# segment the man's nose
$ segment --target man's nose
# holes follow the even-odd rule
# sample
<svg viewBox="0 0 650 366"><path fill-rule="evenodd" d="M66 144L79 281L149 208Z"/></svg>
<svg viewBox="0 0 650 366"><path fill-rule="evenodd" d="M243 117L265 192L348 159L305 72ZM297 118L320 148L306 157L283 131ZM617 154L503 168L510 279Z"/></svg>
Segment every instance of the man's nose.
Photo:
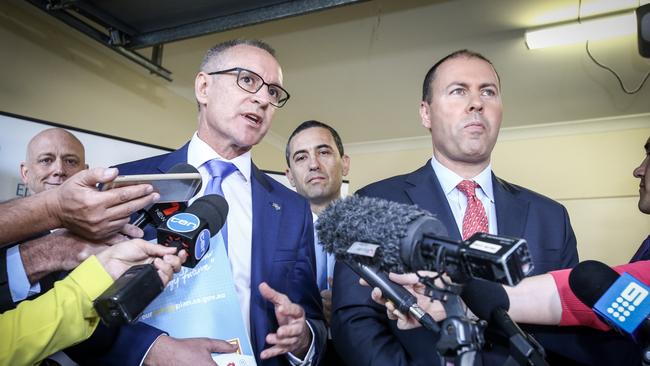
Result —
<svg viewBox="0 0 650 366"><path fill-rule="evenodd" d="M57 176L66 175L66 170L65 172L63 161L60 159L56 159L52 164L52 173Z"/></svg>
<svg viewBox="0 0 650 366"><path fill-rule="evenodd" d="M313 171L314 170L319 170L320 168L320 163L317 157L316 156L314 157L310 157L309 160L309 169Z"/></svg>
<svg viewBox="0 0 650 366"><path fill-rule="evenodd" d="M480 96L481 95L476 95L472 94L470 98L468 105L467 111L471 113L475 112L482 113L484 108L484 103Z"/></svg>
<svg viewBox="0 0 650 366"><path fill-rule="evenodd" d="M645 171L649 163L650 157L646 155L646 157L639 166L634 169L633 172L633 176L637 178L641 178L645 175Z"/></svg>

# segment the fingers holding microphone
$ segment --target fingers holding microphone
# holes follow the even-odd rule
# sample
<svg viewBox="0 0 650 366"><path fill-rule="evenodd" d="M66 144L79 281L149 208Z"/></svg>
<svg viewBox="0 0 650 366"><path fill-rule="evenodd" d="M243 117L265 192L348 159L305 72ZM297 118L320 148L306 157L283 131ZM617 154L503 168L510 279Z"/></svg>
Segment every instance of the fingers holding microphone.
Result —
<svg viewBox="0 0 650 366"><path fill-rule="evenodd" d="M127 270L134 265L140 264L151 263L155 266L164 285L166 285L172 278L174 273L180 271L181 266L187 258L187 254L183 249L176 255L176 248L164 246L147 242L141 239L133 239L116 244L97 254L97 258L111 276L112 278L117 279Z"/></svg>
<svg viewBox="0 0 650 366"><path fill-rule="evenodd" d="M166 254L162 257L156 258L154 259L153 264L156 268L161 279L165 286L173 277L174 273L179 272L182 265L186 260L188 255L185 250L181 250L178 254Z"/></svg>

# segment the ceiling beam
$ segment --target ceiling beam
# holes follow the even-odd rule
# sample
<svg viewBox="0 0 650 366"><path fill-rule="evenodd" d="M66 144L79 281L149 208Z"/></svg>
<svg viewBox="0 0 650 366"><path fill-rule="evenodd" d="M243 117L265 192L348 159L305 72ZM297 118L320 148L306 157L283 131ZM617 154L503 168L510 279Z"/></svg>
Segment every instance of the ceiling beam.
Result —
<svg viewBox="0 0 650 366"><path fill-rule="evenodd" d="M300 1L291 1L259 8L225 16L217 17L194 23L133 36L127 46L130 49L136 49L205 35L270 21L309 13L345 5L367 1L368 0L304 0Z"/></svg>
<svg viewBox="0 0 650 366"><path fill-rule="evenodd" d="M153 60L148 59L147 57L135 51L123 47L123 39L124 35L118 30L112 29L98 29L97 24L85 21L84 19L77 16L69 9L78 3L74 1L57 2L62 6L51 6L54 2L46 0L27 0L33 5L37 7L71 27L81 32L102 45L120 54L135 63L147 69L153 74L159 76L168 81L172 81L172 72L168 70L161 65L161 49L157 50Z"/></svg>

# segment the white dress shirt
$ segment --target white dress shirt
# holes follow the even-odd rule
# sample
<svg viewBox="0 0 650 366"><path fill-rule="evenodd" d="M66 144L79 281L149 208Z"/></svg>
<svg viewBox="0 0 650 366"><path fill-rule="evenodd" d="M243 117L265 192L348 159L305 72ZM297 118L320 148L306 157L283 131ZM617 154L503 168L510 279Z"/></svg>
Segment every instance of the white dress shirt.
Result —
<svg viewBox="0 0 650 366"><path fill-rule="evenodd" d="M252 190L250 181L252 166L250 151L230 160L225 159L220 156L205 142L201 140L195 132L188 146L187 162L197 168L202 178L202 190L197 194L197 198L203 196L208 183L213 178L203 164L215 158L233 163L237 167L237 171L223 179L221 185L224 195L229 207L229 211L227 216L228 252L234 283L247 333L250 335L250 319L251 277L252 241ZM289 353L286 355L292 365L306 365L310 364L315 352L315 334L308 321L308 328L312 335L312 340L304 361Z"/></svg>
<svg viewBox="0 0 650 366"><path fill-rule="evenodd" d="M449 204L457 226L460 233L462 233L462 224L467 206L467 196L455 187L464 179L443 165L432 156L431 164ZM482 203L488 217L489 234L497 234L497 228L496 209L493 191L491 163L485 169L476 176L470 179L477 183L481 187L476 189L476 196Z"/></svg>
<svg viewBox="0 0 650 366"><path fill-rule="evenodd" d="M249 314L251 293L250 287L252 248L252 195L250 178L251 174L251 155L249 151L231 160L223 159L205 142L195 133L189 143L187 161L191 165L197 167L202 179L202 189L196 197L203 196L208 183L212 178L203 164L215 158L233 163L239 169L222 180L221 186L229 208L227 219L228 233L228 255L231 265L234 283L241 309L242 316L248 333L250 335L250 318Z"/></svg>

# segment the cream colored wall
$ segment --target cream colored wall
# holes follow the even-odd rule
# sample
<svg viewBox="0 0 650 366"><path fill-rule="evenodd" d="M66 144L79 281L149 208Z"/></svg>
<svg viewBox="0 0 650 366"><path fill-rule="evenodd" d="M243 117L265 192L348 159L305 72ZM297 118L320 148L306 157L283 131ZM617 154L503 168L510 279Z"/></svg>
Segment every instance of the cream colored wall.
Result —
<svg viewBox="0 0 650 366"><path fill-rule="evenodd" d="M195 128L195 106L190 102L170 92L163 81L151 77L112 55L112 51L99 47L73 30L60 26L55 18L49 17L28 4L19 4L3 2L0 6L0 37L4 54L0 59L1 84L0 89L0 110L61 123L72 126L169 147L179 146ZM117 113L116 106L121 108Z"/></svg>
<svg viewBox="0 0 650 366"><path fill-rule="evenodd" d="M642 241L650 232L650 215L641 214L638 209L639 180L633 177L632 170L640 164L645 155L643 147L650 133L650 128L643 128L610 132L505 141L499 143L493 154L494 170L505 179L529 188L558 200L567 207L578 241L578 248L581 259L596 259L612 264L627 262Z"/></svg>

